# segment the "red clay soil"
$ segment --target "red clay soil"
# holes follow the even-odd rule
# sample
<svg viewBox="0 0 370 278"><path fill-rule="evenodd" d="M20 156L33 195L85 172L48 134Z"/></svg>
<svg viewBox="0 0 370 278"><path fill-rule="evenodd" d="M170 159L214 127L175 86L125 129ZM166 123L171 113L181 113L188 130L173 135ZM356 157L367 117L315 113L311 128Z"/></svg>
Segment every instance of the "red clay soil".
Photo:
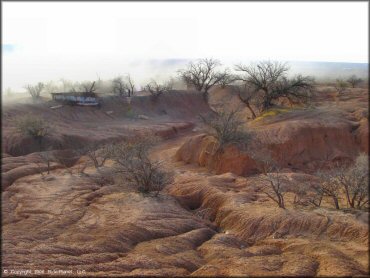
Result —
<svg viewBox="0 0 370 278"><path fill-rule="evenodd" d="M296 276L351 275L368 275L368 225L363 214L346 214L326 207L326 202L321 209L298 207L292 205L293 193L286 193L287 210L280 209L260 191L263 183L258 176L246 178L231 174L215 175L174 160L173 156L177 149L187 138L178 137L161 144L153 150L153 157L164 161L166 167L175 169L175 182L169 186L157 197L144 197L132 188L119 184L100 187L87 178L73 172L72 176L62 169L53 170L46 180L37 175L27 176L17 180L2 193L3 215L3 268L8 269L70 269L76 276L77 270L86 270L85 274L91 276L126 276L139 275L182 276L187 275L202 276L292 275ZM308 175L291 173L291 178L297 181L309 179ZM88 174L96 171L89 167ZM78 169L76 164L72 169Z"/></svg>
<svg viewBox="0 0 370 278"><path fill-rule="evenodd" d="M119 109L121 104L113 103L108 107L114 112L105 117L104 110L81 110L75 106L52 110L49 104L28 105L31 112L40 111L54 121L57 131L55 142L61 141L62 147L68 146L61 135L80 136L86 140L119 140L125 136L138 136L149 129L162 133L165 140L152 150L151 158L163 161L163 166L174 172L175 180L156 197L142 195L113 174L111 160L100 170L113 179L115 184L101 186L87 176L78 173L86 158L82 157L67 169L56 168L43 178L39 173L23 171L23 167L30 167L38 159L36 153L14 157L8 154L34 152L32 148L19 150L10 135L13 126L9 120L22 110L22 105L7 108L6 139L8 143L3 158L3 171L11 182L2 190L2 266L6 277L21 276L9 271L44 269L47 277L50 270L72 271L71 277L82 276L196 276L369 276L368 211L334 210L329 198L325 198L320 209L306 204L305 199L312 192L311 183L316 179L307 171L311 161L314 168L325 159L353 158L366 137L364 125L360 132L363 104L353 105L353 99L348 103L343 99L339 110L323 106L311 111L297 111L250 125L277 156L283 151L288 154L280 161L284 166L291 162L300 170L284 169L291 183L285 196L286 209L280 208L262 192L266 182L259 174L245 177L229 173L235 171L239 174L251 173L253 160L242 156L237 149L228 148L220 164L213 163L204 153L214 139L201 134L195 115L210 112L202 103L177 109L175 100L165 108L167 115L149 110L150 98L137 105L136 112L155 118L147 120L128 120L126 112ZM294 202L295 195L301 188L306 192L300 203ZM227 173L216 175L207 169L208 163L212 169ZM97 173L94 167L88 167L85 172L91 175ZM22 171L23 175L12 175L11 171ZM341 207L346 208L345 200L340 200ZM195 100L199 96L183 96ZM174 131L173 127L184 132Z"/></svg>
<svg viewBox="0 0 370 278"><path fill-rule="evenodd" d="M161 137L170 137L176 135L179 131L188 129L193 127L193 123L199 113L207 113L210 109L203 100L200 94L188 93L181 91L178 91L163 95L154 100L151 96L134 97L130 106L120 97L108 97L103 99L102 108L71 106L67 105L57 109L49 108L60 104L53 101L43 101L39 103L15 103L4 106L2 112L2 152L15 156L23 155L39 151L39 145L33 139L17 134L14 121L18 116L30 114L40 116L49 121L53 129L52 135L45 139L44 145L53 149L80 148L90 141L110 141L121 140L126 137L133 137L142 132L152 131ZM140 115L146 116L140 119Z"/></svg>
<svg viewBox="0 0 370 278"><path fill-rule="evenodd" d="M317 108L307 109L293 109L289 112L280 114L260 120L256 120L249 123L248 128L255 136L250 145L258 143L262 148L270 151L281 167L299 171L310 172L338 161L351 161L361 152L368 152L369 137L368 130L368 113L366 109L367 103L363 103L363 94L368 92L364 90L355 90L351 98L340 99L339 105L335 105L331 102L318 104ZM229 146L220 154L214 155L213 148L216 140L203 134L189 139L176 153L176 159L214 169L217 174L230 172L240 175L249 175L257 172L255 161L251 158L252 154L251 150L241 151L234 146Z"/></svg>

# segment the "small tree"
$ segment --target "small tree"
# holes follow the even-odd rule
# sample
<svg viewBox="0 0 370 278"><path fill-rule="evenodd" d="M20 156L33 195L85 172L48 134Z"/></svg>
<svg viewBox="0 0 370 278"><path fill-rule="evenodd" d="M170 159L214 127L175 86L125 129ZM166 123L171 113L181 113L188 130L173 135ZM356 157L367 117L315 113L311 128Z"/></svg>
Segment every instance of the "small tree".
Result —
<svg viewBox="0 0 370 278"><path fill-rule="evenodd" d="M368 156L365 154L360 154L356 159L354 165L348 167L344 166L341 166L336 169L337 178L343 187L346 197L348 205L352 208L361 208L369 203L369 196L368 185L369 177Z"/></svg>
<svg viewBox="0 0 370 278"><path fill-rule="evenodd" d="M321 182L320 183L320 190L322 191L323 195L324 196L328 196L332 198L334 205L336 209L340 209L339 202L341 190L341 185L337 177L337 174L335 169L329 169L331 170L323 171L317 171L316 176L320 178Z"/></svg>
<svg viewBox="0 0 370 278"><path fill-rule="evenodd" d="M39 145L39 150L42 151L44 138L52 134L53 129L51 127L48 122L41 117L32 115L26 115L17 118L15 124L18 132L23 135L25 136L29 136L36 140Z"/></svg>
<svg viewBox="0 0 370 278"><path fill-rule="evenodd" d="M130 75L127 75L126 78L126 82L127 96L130 97L134 95L135 91L135 85L133 80Z"/></svg>
<svg viewBox="0 0 370 278"><path fill-rule="evenodd" d="M244 130L243 129L243 121L241 121L239 115L238 116L239 110L233 110L229 112L224 110L225 109L220 109L216 115L206 117L201 115L200 116L205 125L210 128L209 134L213 136L217 139L219 145L218 150L222 150L227 145L232 144L236 144L241 147L245 148L249 142L251 138L251 134Z"/></svg>
<svg viewBox="0 0 370 278"><path fill-rule="evenodd" d="M135 91L135 86L133 80L130 75L128 75L125 77L119 76L113 79L112 82L112 93L120 96L125 96L130 97L134 95Z"/></svg>
<svg viewBox="0 0 370 278"><path fill-rule="evenodd" d="M194 87L198 91L202 93L205 100L208 101L208 97L209 89L217 85L225 86L227 83L231 82L231 75L227 69L220 71L217 70L217 67L221 66L221 64L218 60L212 59L200 59L195 62L191 62L186 69L178 71L181 78L186 84Z"/></svg>
<svg viewBox="0 0 370 278"><path fill-rule="evenodd" d="M352 88L354 88L363 81L362 79L357 77L356 75L353 75L351 76L347 79L347 81L350 85L351 83Z"/></svg>
<svg viewBox="0 0 370 278"><path fill-rule="evenodd" d="M51 163L53 160L53 156L51 152L49 151L45 151L47 152L43 152L39 153L39 156L44 163L46 164L47 168L47 174L50 174L50 169Z"/></svg>
<svg viewBox="0 0 370 278"><path fill-rule="evenodd" d="M114 145L112 152L112 159L114 160L116 172L122 176L124 180L136 187L138 191L146 194L154 191L156 197L160 191L168 184L172 182L173 178L172 173L165 171L162 167L162 163L159 161L155 161L149 158L149 151L156 141L147 136L146 138L137 140L134 142L126 142Z"/></svg>
<svg viewBox="0 0 370 278"><path fill-rule="evenodd" d="M311 184L310 188L311 188L313 192L310 193L312 194L308 194L307 198L308 202L316 207L320 207L324 194L323 188L322 188L320 184L318 184L314 183L316 184Z"/></svg>
<svg viewBox="0 0 370 278"><path fill-rule="evenodd" d="M348 87L348 83L342 79L337 79L336 81L335 88L339 95L342 95Z"/></svg>
<svg viewBox="0 0 370 278"><path fill-rule="evenodd" d="M44 84L41 82L40 82L36 85L26 85L26 89L33 99L37 99L40 98L42 90L44 89Z"/></svg>
<svg viewBox="0 0 370 278"><path fill-rule="evenodd" d="M96 83L95 81L91 82L87 81L81 84L81 88L85 94L91 94L95 92L96 90Z"/></svg>
<svg viewBox="0 0 370 278"><path fill-rule="evenodd" d="M156 81L152 80L151 82L147 84L144 88L145 90L150 92L152 96L156 98L160 96L160 95L164 93L168 93L173 87L173 82L169 81L164 83L165 84L158 84Z"/></svg>
<svg viewBox="0 0 370 278"><path fill-rule="evenodd" d="M86 155L90 160L93 164L96 169L100 167L104 166L105 163L110 156L111 155L112 145L107 144L99 148L99 145L95 143L91 143L79 150L79 154L82 155Z"/></svg>
<svg viewBox="0 0 370 278"><path fill-rule="evenodd" d="M251 92L260 96L261 105L260 103L261 111L264 111L272 107L272 101L282 98L286 98L291 104L297 102L304 103L309 100L313 89L313 77L299 75L291 79L287 78L287 74L289 67L285 64L277 62L263 61L255 65L251 65L247 66L243 65L237 65L236 70L244 73L237 78L247 83L252 90Z"/></svg>
<svg viewBox="0 0 370 278"><path fill-rule="evenodd" d="M259 150L255 149L251 153L252 158L254 159L258 167L262 174L262 179L268 183L261 190L272 200L277 203L279 207L285 209L285 205L284 196L288 189L290 183L287 177L282 173L280 168L277 163L272 157L270 152L266 150L260 149Z"/></svg>

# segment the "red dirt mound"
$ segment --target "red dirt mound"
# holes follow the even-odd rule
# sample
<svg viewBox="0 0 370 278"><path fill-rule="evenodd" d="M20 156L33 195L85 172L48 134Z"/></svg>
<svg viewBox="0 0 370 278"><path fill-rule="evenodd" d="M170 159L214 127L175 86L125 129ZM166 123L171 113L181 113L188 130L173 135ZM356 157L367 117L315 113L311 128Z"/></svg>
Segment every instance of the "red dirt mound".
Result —
<svg viewBox="0 0 370 278"><path fill-rule="evenodd" d="M257 121L250 123L249 128L255 135L252 144L259 142L265 148L271 151L273 157L282 167L309 172L336 161L352 160L359 152L364 150L364 143L359 144L358 142L364 142L368 137L364 123L358 128L359 124L345 118L342 113L321 108L311 110L298 110L277 116L267 121ZM256 173L256 167L250 151L239 151L235 146L229 146L220 154L214 155L212 151L215 140L209 136L202 135L189 139L179 150L176 155L177 159L190 163L194 163L214 169L218 173L232 172L239 175L247 175Z"/></svg>

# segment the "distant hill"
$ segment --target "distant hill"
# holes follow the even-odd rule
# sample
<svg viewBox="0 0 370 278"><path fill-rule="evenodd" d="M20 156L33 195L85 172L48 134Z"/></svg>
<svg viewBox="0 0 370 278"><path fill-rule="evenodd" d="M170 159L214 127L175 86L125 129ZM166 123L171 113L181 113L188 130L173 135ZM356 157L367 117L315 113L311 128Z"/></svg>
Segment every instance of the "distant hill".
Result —
<svg viewBox="0 0 370 278"><path fill-rule="evenodd" d="M318 79L327 79L344 78L350 75L354 74L362 78L368 78L369 70L368 63L353 63L331 62L288 62L291 68L291 72L296 73L300 73L314 76Z"/></svg>

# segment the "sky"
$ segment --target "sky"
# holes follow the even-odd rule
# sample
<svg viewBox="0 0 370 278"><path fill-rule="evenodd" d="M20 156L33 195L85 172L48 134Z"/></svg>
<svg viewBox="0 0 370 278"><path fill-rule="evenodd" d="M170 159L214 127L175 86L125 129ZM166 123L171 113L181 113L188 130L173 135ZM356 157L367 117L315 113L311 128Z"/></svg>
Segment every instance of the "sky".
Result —
<svg viewBox="0 0 370 278"><path fill-rule="evenodd" d="M16 90L22 89L26 84L62 78L76 80L108 79L118 75L130 74L140 80L176 73L176 68L186 60L208 57L218 58L227 64L241 61L262 60L347 62L368 63L368 2L183 2L6 2L2 2L2 43L3 89L10 87Z"/></svg>

